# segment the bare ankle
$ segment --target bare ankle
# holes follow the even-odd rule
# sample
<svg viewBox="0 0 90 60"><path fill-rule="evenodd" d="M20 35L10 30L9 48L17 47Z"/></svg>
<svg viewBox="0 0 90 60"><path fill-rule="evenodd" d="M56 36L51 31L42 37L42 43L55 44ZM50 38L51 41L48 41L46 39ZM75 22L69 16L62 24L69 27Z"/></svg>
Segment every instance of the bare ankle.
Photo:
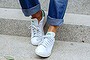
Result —
<svg viewBox="0 0 90 60"><path fill-rule="evenodd" d="M42 11L41 10L36 13L32 15L32 19L36 18L38 21L39 23L42 18Z"/></svg>
<svg viewBox="0 0 90 60"><path fill-rule="evenodd" d="M56 33L58 26L49 26L48 32L52 32Z"/></svg>

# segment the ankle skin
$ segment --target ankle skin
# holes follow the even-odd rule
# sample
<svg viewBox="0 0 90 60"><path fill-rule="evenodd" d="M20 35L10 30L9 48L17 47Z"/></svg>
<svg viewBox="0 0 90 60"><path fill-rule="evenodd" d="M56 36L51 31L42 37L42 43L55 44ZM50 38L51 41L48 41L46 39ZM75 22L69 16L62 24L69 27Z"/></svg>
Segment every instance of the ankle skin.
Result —
<svg viewBox="0 0 90 60"><path fill-rule="evenodd" d="M38 20L38 24L42 18L42 11L41 10L36 13L32 15L32 19L36 18Z"/></svg>

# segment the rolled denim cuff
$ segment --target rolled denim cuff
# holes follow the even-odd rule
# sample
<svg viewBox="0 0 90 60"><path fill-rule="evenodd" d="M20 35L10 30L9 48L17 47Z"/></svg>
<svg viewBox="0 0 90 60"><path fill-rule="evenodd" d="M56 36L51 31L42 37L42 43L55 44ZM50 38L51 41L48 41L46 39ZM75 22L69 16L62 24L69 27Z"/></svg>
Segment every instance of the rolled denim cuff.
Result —
<svg viewBox="0 0 90 60"><path fill-rule="evenodd" d="M23 12L25 16L29 16L34 14L41 10L40 4L37 5L29 9L22 9Z"/></svg>
<svg viewBox="0 0 90 60"><path fill-rule="evenodd" d="M63 24L64 20L65 19L56 19L49 16L47 16L47 23L50 25L55 26L59 26Z"/></svg>

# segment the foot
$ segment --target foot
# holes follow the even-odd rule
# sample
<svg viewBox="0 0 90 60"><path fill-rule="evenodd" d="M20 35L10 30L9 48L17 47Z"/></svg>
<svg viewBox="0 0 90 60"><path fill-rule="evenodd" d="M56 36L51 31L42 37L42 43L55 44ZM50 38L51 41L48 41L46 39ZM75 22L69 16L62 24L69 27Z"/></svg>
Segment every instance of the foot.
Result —
<svg viewBox="0 0 90 60"><path fill-rule="evenodd" d="M39 23L38 25L38 20L36 19L32 20L31 23L30 27L31 31L31 43L34 45L38 45L41 40L41 36L45 35L44 34L44 32L43 28L45 24L44 17L45 19L45 14L43 10L42 13L42 18L40 22Z"/></svg>
<svg viewBox="0 0 90 60"><path fill-rule="evenodd" d="M41 45L38 45L38 46L35 51L35 53L39 56L44 57L48 57L52 54L51 53L55 40L54 36L55 38L55 33L53 32L47 32L47 33L43 38L43 42L39 44Z"/></svg>

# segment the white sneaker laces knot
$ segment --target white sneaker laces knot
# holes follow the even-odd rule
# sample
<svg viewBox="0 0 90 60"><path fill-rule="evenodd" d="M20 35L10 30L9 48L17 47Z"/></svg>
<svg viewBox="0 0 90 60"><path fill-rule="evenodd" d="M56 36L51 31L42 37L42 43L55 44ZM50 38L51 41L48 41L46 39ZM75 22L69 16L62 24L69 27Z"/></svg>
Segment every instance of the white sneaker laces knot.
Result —
<svg viewBox="0 0 90 60"><path fill-rule="evenodd" d="M38 45L43 45L45 47L49 47L47 46L51 45L51 43L53 40L51 37L46 35L47 36L43 36L42 39L44 39L44 41L40 41L42 42Z"/></svg>
<svg viewBox="0 0 90 60"><path fill-rule="evenodd" d="M40 26L31 25L27 28L31 29L32 27L33 33L34 36L32 37L40 37L41 30L40 32L39 27ZM37 35L37 33L38 33L38 34Z"/></svg>

